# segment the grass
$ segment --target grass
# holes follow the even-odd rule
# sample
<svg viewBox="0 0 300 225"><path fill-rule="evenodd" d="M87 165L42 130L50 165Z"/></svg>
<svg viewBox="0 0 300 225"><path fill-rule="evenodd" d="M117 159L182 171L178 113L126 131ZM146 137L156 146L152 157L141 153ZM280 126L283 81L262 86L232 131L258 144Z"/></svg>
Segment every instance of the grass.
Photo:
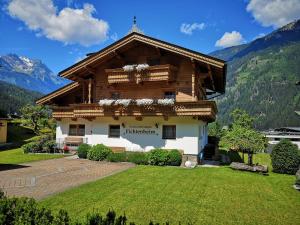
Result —
<svg viewBox="0 0 300 225"><path fill-rule="evenodd" d="M22 163L48 159L59 158L63 157L63 155L45 154L24 154L22 149L21 148L22 145L34 140L38 138L39 137L35 135L30 128L22 126L20 122L16 120L14 120L9 124L8 131L8 142L14 143L7 148L8 149L0 150L0 164L18 164Z"/></svg>
<svg viewBox="0 0 300 225"><path fill-rule="evenodd" d="M193 222L195 224L273 224L297 224L300 220L299 210L300 206L300 193L292 188L296 178L293 176L271 173L267 176L246 172L234 171L227 167L186 169L175 167L138 166L129 170L67 191L48 198L40 202L41 206L49 207L55 210L64 209L68 211L73 218L81 220L89 212L98 211L104 214L110 209L114 209L119 215L125 212L130 222L134 221L139 224L146 224L151 220L162 223L169 220L173 224Z"/></svg>
<svg viewBox="0 0 300 225"><path fill-rule="evenodd" d="M1 151L0 152L0 164L18 164L28 162L43 160L50 159L59 158L63 157L63 155L47 154L24 154L22 149L20 148L15 148L17 149L12 149Z"/></svg>

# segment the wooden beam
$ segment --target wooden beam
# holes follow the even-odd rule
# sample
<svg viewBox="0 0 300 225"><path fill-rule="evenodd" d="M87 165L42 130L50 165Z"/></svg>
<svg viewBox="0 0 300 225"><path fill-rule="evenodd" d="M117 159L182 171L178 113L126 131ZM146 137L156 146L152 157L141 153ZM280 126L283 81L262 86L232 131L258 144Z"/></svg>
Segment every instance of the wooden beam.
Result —
<svg viewBox="0 0 300 225"><path fill-rule="evenodd" d="M93 79L89 78L88 89L88 103L91 104L91 93L92 89L91 91L92 87L92 80Z"/></svg>
<svg viewBox="0 0 300 225"><path fill-rule="evenodd" d="M70 120L74 121L77 121L77 118L73 118Z"/></svg>
<svg viewBox="0 0 300 225"><path fill-rule="evenodd" d="M193 101L197 100L197 98L195 88L196 84L195 79L196 67L194 59L191 58L192 68L193 69L192 72L192 97Z"/></svg>
<svg viewBox="0 0 300 225"><path fill-rule="evenodd" d="M208 65L208 73L212 84L213 90L215 90L215 86L214 81L212 75L211 65L208 64L207 67Z"/></svg>
<svg viewBox="0 0 300 225"><path fill-rule="evenodd" d="M96 119L96 117L88 117L86 118L88 121L92 121Z"/></svg>
<svg viewBox="0 0 300 225"><path fill-rule="evenodd" d="M159 57L161 57L161 53L160 49L161 48L155 47L157 53Z"/></svg>
<svg viewBox="0 0 300 225"><path fill-rule="evenodd" d="M96 75L96 70L93 68L87 65L83 68L85 68L85 70L91 74Z"/></svg>

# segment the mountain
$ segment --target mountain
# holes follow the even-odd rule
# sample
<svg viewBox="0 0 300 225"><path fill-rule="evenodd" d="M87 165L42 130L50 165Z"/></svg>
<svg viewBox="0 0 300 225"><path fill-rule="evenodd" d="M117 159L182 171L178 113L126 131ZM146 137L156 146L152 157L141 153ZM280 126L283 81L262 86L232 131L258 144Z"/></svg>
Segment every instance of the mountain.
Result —
<svg viewBox="0 0 300 225"><path fill-rule="evenodd" d="M8 83L1 81L0 82L0 117L6 116L8 114L12 114L19 113L19 109L23 106L27 104L33 104L37 98L41 97L43 94L36 92L27 90Z"/></svg>
<svg viewBox="0 0 300 225"><path fill-rule="evenodd" d="M227 60L228 65L226 94L216 99L219 110L219 119L221 123L226 124L230 123L230 114L234 108L239 108L243 109L256 118L255 125L257 129L266 129L284 126L300 126L300 117L294 112L300 109L300 86L295 85L297 81L300 81L300 19L283 27L261 38L255 40L247 44L236 46L213 52L210 55Z"/></svg>
<svg viewBox="0 0 300 225"><path fill-rule="evenodd" d="M9 55L0 56L0 80L13 84L26 89L35 91L40 92L46 94L55 90L61 87L68 82L64 79L55 75L48 67L39 60L34 60L23 56L19 56L15 54L7 54Z"/></svg>

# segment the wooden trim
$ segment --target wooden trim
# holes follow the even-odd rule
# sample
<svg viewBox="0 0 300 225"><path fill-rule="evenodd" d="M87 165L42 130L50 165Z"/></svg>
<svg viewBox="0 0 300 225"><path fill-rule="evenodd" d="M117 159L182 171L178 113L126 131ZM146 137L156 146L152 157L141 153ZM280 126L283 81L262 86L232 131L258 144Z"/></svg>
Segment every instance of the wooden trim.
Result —
<svg viewBox="0 0 300 225"><path fill-rule="evenodd" d="M72 83L67 85L49 94L44 96L41 98L37 100L36 99L36 104L40 105L45 104L45 103L50 101L52 99L69 91L74 89L80 86L79 82L74 82Z"/></svg>
<svg viewBox="0 0 300 225"><path fill-rule="evenodd" d="M60 72L59 75L63 77L67 77L88 65L95 62L104 57L107 56L115 51L133 41L139 41L143 43L151 45L155 47L158 47L167 51L182 55L189 58L193 58L195 60L206 63L219 68L224 68L225 61L212 57L187 49L156 39L143 35L137 33L133 33L128 35L122 39L105 48L97 53L93 54L85 59L74 65Z"/></svg>

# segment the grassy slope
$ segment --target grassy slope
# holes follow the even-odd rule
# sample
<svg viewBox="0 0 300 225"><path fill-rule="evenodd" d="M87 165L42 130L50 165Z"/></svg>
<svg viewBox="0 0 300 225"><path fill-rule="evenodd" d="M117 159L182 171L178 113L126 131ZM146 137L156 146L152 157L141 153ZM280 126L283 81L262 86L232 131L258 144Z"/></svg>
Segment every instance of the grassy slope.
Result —
<svg viewBox="0 0 300 225"><path fill-rule="evenodd" d="M62 155L44 154L24 154L22 148L21 150L20 146L29 142L37 138L38 137L34 135L31 130L27 128L20 125L19 121L13 121L10 125L9 123L8 132L8 142L14 143L13 144L12 148L5 150L0 150L0 164L17 164L34 161L41 160L57 158L63 157Z"/></svg>
<svg viewBox="0 0 300 225"><path fill-rule="evenodd" d="M300 215L298 211L300 207L300 194L291 187L295 180L294 176L283 175L271 173L269 177L246 172L234 171L227 167L215 168L199 168L190 170L182 168L168 167L138 166L122 173L72 189L42 201L41 205L57 210L61 208L68 210L72 216L78 219L84 217L87 212L98 210L104 215L111 207L119 213L126 212L129 220L144 224L152 220L159 222L169 221L173 224L192 222L196 224L288 224L297 224L300 220ZM263 160L262 156L257 159Z"/></svg>

